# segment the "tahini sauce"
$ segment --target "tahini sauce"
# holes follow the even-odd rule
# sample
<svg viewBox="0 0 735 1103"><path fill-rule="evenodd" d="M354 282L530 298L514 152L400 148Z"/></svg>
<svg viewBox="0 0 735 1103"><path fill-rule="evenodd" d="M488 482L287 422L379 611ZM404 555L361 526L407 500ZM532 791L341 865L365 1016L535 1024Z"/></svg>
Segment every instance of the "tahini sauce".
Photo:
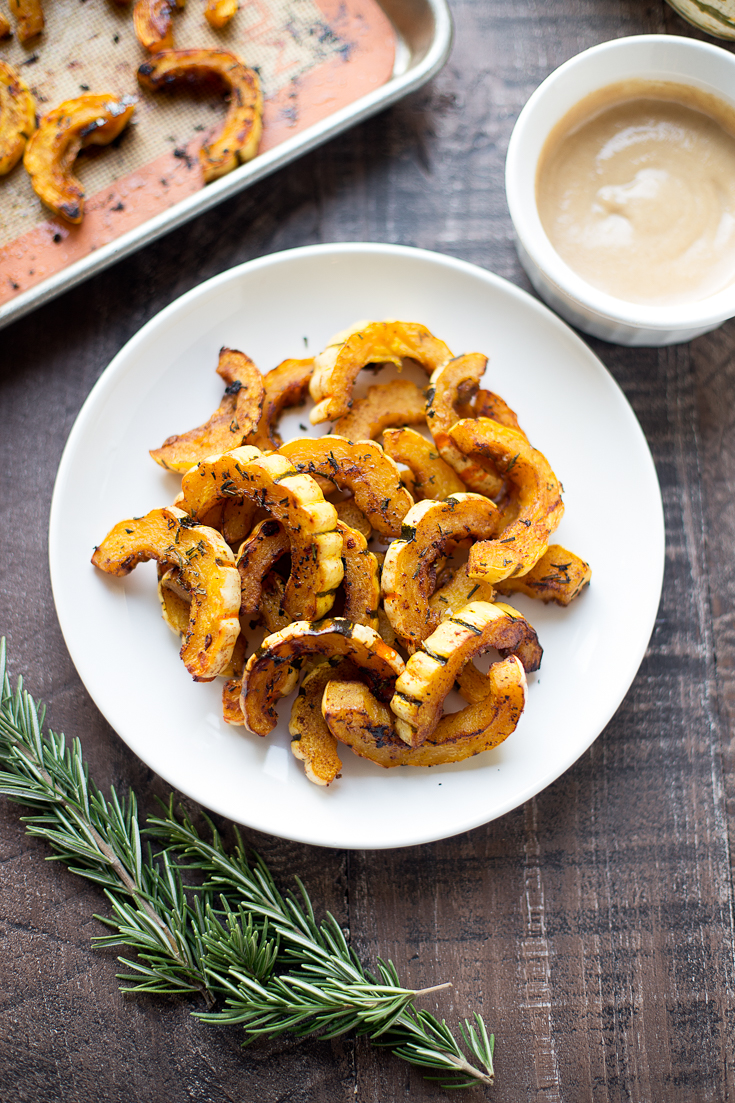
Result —
<svg viewBox="0 0 735 1103"><path fill-rule="evenodd" d="M583 99L552 129L539 160L536 182L537 207L543 227L557 252L577 274L595 287L626 301L663 305L698 301L735 282L735 111L714 96L678 83L636 80L610 85Z"/></svg>

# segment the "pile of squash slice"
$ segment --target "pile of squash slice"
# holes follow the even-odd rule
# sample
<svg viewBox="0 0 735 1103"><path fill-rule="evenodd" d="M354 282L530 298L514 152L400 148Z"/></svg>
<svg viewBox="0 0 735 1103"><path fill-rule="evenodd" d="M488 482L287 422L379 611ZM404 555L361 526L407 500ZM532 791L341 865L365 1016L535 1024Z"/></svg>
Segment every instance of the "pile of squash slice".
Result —
<svg viewBox="0 0 735 1103"><path fill-rule="evenodd" d="M198 682L224 677L224 720L264 737L277 725L277 703L300 686L290 714L291 747L311 781L326 786L341 775L340 745L383 767L451 764L498 745L515 730L524 707L528 673L538 670L543 655L535 630L522 614L496 597L517 593L566 606L588 585L591 573L583 559L550 541L563 515L561 486L544 455L533 447L504 399L480 387L487 360L476 352L455 358L445 344L416 322L364 322L338 334L314 360L287 360L263 376L244 353L223 347L217 370L227 386L220 405L206 423L167 440L150 454L163 468L183 474L181 492L173 505L116 525L95 551L92 562L107 573L125 575L143 560L157 560L163 618L181 638L181 659ZM426 391L406 379L374 384L361 399L352 390L363 367L418 363L428 376ZM333 422L328 434L282 442L277 426L284 409L301 404L312 397L311 423ZM445 713L445 701L455 688L467 703L458 712ZM484 674L475 661L491 650L499 655ZM260 628L261 643L248 655L250 632ZM388 549L371 551L371 539Z"/></svg>

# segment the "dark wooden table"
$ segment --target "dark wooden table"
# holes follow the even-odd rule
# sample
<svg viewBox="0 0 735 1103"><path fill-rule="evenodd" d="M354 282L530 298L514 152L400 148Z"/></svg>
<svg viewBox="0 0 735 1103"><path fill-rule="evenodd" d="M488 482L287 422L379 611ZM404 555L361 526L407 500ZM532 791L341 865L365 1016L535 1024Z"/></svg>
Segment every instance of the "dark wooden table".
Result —
<svg viewBox="0 0 735 1103"><path fill-rule="evenodd" d="M733 1098L733 900L731 811L735 794L731 726L735 703L735 363L735 322L688 345L662 350L629 350L591 342L634 406L652 448L663 490L669 539L664 595L650 648L628 697L606 730L572 769L526 806L464 836L423 847L376 853L328 851L248 834L279 875L302 872L315 898L347 925L362 957L390 956L416 988L450 978L455 988L436 1006L451 1020L479 1008L497 1034L497 1101L716 1101ZM47 520L56 467L70 427L91 386L116 352L156 312L199 282L244 260L287 247L322 241L357 240L400 242L454 254L526 286L513 246L503 187L503 161L511 127L528 95L552 69L580 50L611 37L648 32L697 34L658 0L453 0L456 40L450 61L433 85L0 333L1 422L0 630L9 636L12 666L48 704L51 724L80 739L99 783L135 787L149 808L165 788L107 726L79 682L57 626L47 570ZM126 999L116 991L114 958L89 949L103 902L94 888L44 860L46 846L24 836L16 806L0 804L0 1100L5 1103L292 1101L383 1103L444 1097L407 1066L359 1041L282 1041L240 1050L238 1033L198 1025L185 1002ZM625 502L610 504L610 539L625 531Z"/></svg>

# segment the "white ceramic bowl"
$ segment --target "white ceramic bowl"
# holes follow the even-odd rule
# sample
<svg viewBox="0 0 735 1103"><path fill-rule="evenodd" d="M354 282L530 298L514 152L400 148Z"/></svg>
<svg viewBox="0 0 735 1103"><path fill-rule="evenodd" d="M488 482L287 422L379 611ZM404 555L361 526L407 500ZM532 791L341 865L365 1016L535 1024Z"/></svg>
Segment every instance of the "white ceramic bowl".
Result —
<svg viewBox="0 0 735 1103"><path fill-rule="evenodd" d="M665 306L630 303L592 287L563 261L546 236L537 210L535 192L537 164L549 132L577 102L598 89L626 79L664 80L690 85L715 95L735 108L735 57L721 47L683 37L648 35L618 39L600 44L574 57L554 71L534 92L521 112L511 137L506 162L506 188L508 203L516 234L519 257L537 293L572 325L594 336L623 345L660 346L688 341L715 328L735 315L735 284L698 302Z"/></svg>

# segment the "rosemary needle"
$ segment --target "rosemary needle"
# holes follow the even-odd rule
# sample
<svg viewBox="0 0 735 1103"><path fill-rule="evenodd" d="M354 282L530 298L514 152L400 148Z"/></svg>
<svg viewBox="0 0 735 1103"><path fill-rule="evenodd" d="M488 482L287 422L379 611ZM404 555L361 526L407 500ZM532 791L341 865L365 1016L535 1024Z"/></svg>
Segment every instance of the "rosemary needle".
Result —
<svg viewBox="0 0 735 1103"><path fill-rule="evenodd" d="M71 871L98 884L109 901L110 915L98 917L112 932L94 940L100 946L127 946L136 957L117 959L130 971L117 976L127 984L122 991L201 996L207 1009L193 1013L205 1023L240 1025L247 1041L289 1033L329 1038L352 1030L423 1070L424 1075L447 1089L493 1084L493 1040L479 1014L460 1024L461 1045L445 1022L415 1006L415 1000L448 984L417 991L402 986L392 962L378 959L376 973L364 968L332 914L318 922L306 890L296 876L297 893L281 894L261 858L249 858L238 831L234 853L228 853L216 828L209 820L210 840L203 838L187 815L176 815L172 798L162 815L150 818L144 831L163 846L159 853L142 843L135 794L123 799L112 789L108 800L91 780L77 739L68 747L63 735L43 730L44 712L19 683L13 693L6 670L5 639L0 640L0 794L31 809L23 819L29 834L43 838ZM190 873L196 874L198 885L184 884Z"/></svg>

